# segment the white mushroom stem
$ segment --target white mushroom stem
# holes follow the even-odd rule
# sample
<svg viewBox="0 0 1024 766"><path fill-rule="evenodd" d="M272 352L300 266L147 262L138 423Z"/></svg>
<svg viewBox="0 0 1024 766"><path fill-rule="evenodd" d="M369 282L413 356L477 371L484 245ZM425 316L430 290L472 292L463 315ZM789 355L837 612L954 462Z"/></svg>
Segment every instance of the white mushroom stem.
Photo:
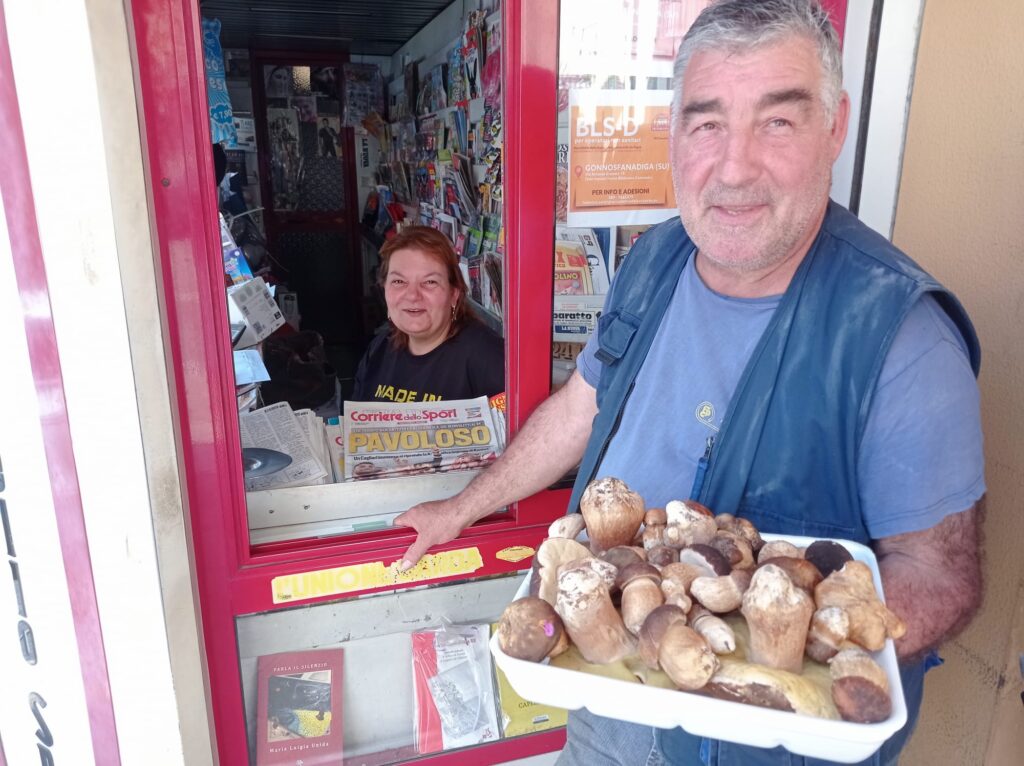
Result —
<svg viewBox="0 0 1024 766"><path fill-rule="evenodd" d="M842 608L833 606L817 610L813 615L808 635L806 650L806 655L819 662L825 663L838 652L849 634L850 626L848 614Z"/></svg>
<svg viewBox="0 0 1024 766"><path fill-rule="evenodd" d="M695 606L691 610L688 616L690 625L706 640L715 654L730 654L736 650L736 639L734 631L726 622L703 607Z"/></svg>
<svg viewBox="0 0 1024 766"><path fill-rule="evenodd" d="M636 642L625 626L609 595L609 588L604 578L594 569L584 566L571 566L562 570L558 577L558 590L555 607L571 639L588 663L603 664L617 661L636 651Z"/></svg>
<svg viewBox="0 0 1024 766"><path fill-rule="evenodd" d="M744 595L741 610L748 624L750 636L748 655L749 661L798 674L802 668L804 651L810 622L814 609L814 602L806 592L796 587L782 569L770 563L758 569L754 574L749 587Z"/></svg>

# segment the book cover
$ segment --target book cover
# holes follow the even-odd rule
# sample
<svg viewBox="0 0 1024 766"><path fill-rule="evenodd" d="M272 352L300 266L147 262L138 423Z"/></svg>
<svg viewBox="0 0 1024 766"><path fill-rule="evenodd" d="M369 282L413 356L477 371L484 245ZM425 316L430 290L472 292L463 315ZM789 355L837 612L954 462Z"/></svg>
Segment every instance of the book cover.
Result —
<svg viewBox="0 0 1024 766"><path fill-rule="evenodd" d="M261 656L258 661L257 766L340 766L343 762L342 691L343 669L343 648L290 652Z"/></svg>

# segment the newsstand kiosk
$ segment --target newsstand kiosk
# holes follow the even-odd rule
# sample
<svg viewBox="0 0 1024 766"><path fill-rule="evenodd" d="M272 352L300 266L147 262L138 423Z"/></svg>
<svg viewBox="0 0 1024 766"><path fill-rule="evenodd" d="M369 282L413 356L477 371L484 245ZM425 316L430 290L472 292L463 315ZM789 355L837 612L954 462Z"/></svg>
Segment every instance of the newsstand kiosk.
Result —
<svg viewBox="0 0 1024 766"><path fill-rule="evenodd" d="M260 741L274 725L288 730L288 721L268 721L261 657L294 653L295 667L317 666L319 651L342 648L343 664L330 666L329 684L342 695L331 698L331 741L346 763L497 763L560 749L565 730L538 725L535 731L507 737L501 726L471 746L425 750L417 745L412 638L417 632L452 625L494 623L516 590L551 522L566 511L568 487L551 488L480 521L405 575L394 568L414 535L396 526L365 531L323 523L362 514L369 505L394 513L419 501L454 493L467 479L397 478L391 485L351 482L250 493L245 491L213 172L207 157L211 141L204 80L199 8L188 0L134 0L130 3L151 212L158 252L168 359L176 392L176 416L201 609L217 748L221 764L255 764ZM665 109L671 93L671 59L680 38L704 3L637 2L652 14L633 14L633 35L621 36L621 23L583 25L596 3L519 0L501 3L504 194L503 332L506 352L508 433L512 438L570 364L600 311L599 287L556 295L557 255L590 254L587 241L573 239L581 229L596 231L608 276L645 225L671 216L670 201L653 217L617 217L614 209L583 214L578 166L569 157L569 114L584 108L633 109L629 102L607 94L644 90L658 97L634 102ZM257 532L254 517L287 519L282 536ZM627 49L611 52L602 46L602 36L616 30ZM826 3L843 26L846 2ZM580 21L567 44L567 13Z"/></svg>

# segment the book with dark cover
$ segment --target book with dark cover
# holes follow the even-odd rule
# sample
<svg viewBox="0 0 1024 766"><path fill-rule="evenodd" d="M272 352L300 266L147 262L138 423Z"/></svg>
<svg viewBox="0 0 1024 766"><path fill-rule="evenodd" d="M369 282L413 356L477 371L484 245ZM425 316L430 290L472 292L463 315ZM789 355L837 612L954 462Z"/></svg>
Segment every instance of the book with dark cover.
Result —
<svg viewBox="0 0 1024 766"><path fill-rule="evenodd" d="M343 649L328 649L290 652L261 656L258 661L257 766L340 766L343 761L342 693L343 667Z"/></svg>

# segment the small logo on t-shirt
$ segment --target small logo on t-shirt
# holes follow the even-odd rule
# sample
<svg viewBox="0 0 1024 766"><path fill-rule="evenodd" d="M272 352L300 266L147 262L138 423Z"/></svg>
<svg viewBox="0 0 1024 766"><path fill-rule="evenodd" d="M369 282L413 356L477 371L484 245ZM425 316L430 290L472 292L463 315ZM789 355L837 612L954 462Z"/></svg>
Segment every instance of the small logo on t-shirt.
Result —
<svg viewBox="0 0 1024 766"><path fill-rule="evenodd" d="M719 431L719 427L714 423L715 415L715 408L713 404L707 401L703 401L697 406L695 412L696 419L703 424L716 432Z"/></svg>

